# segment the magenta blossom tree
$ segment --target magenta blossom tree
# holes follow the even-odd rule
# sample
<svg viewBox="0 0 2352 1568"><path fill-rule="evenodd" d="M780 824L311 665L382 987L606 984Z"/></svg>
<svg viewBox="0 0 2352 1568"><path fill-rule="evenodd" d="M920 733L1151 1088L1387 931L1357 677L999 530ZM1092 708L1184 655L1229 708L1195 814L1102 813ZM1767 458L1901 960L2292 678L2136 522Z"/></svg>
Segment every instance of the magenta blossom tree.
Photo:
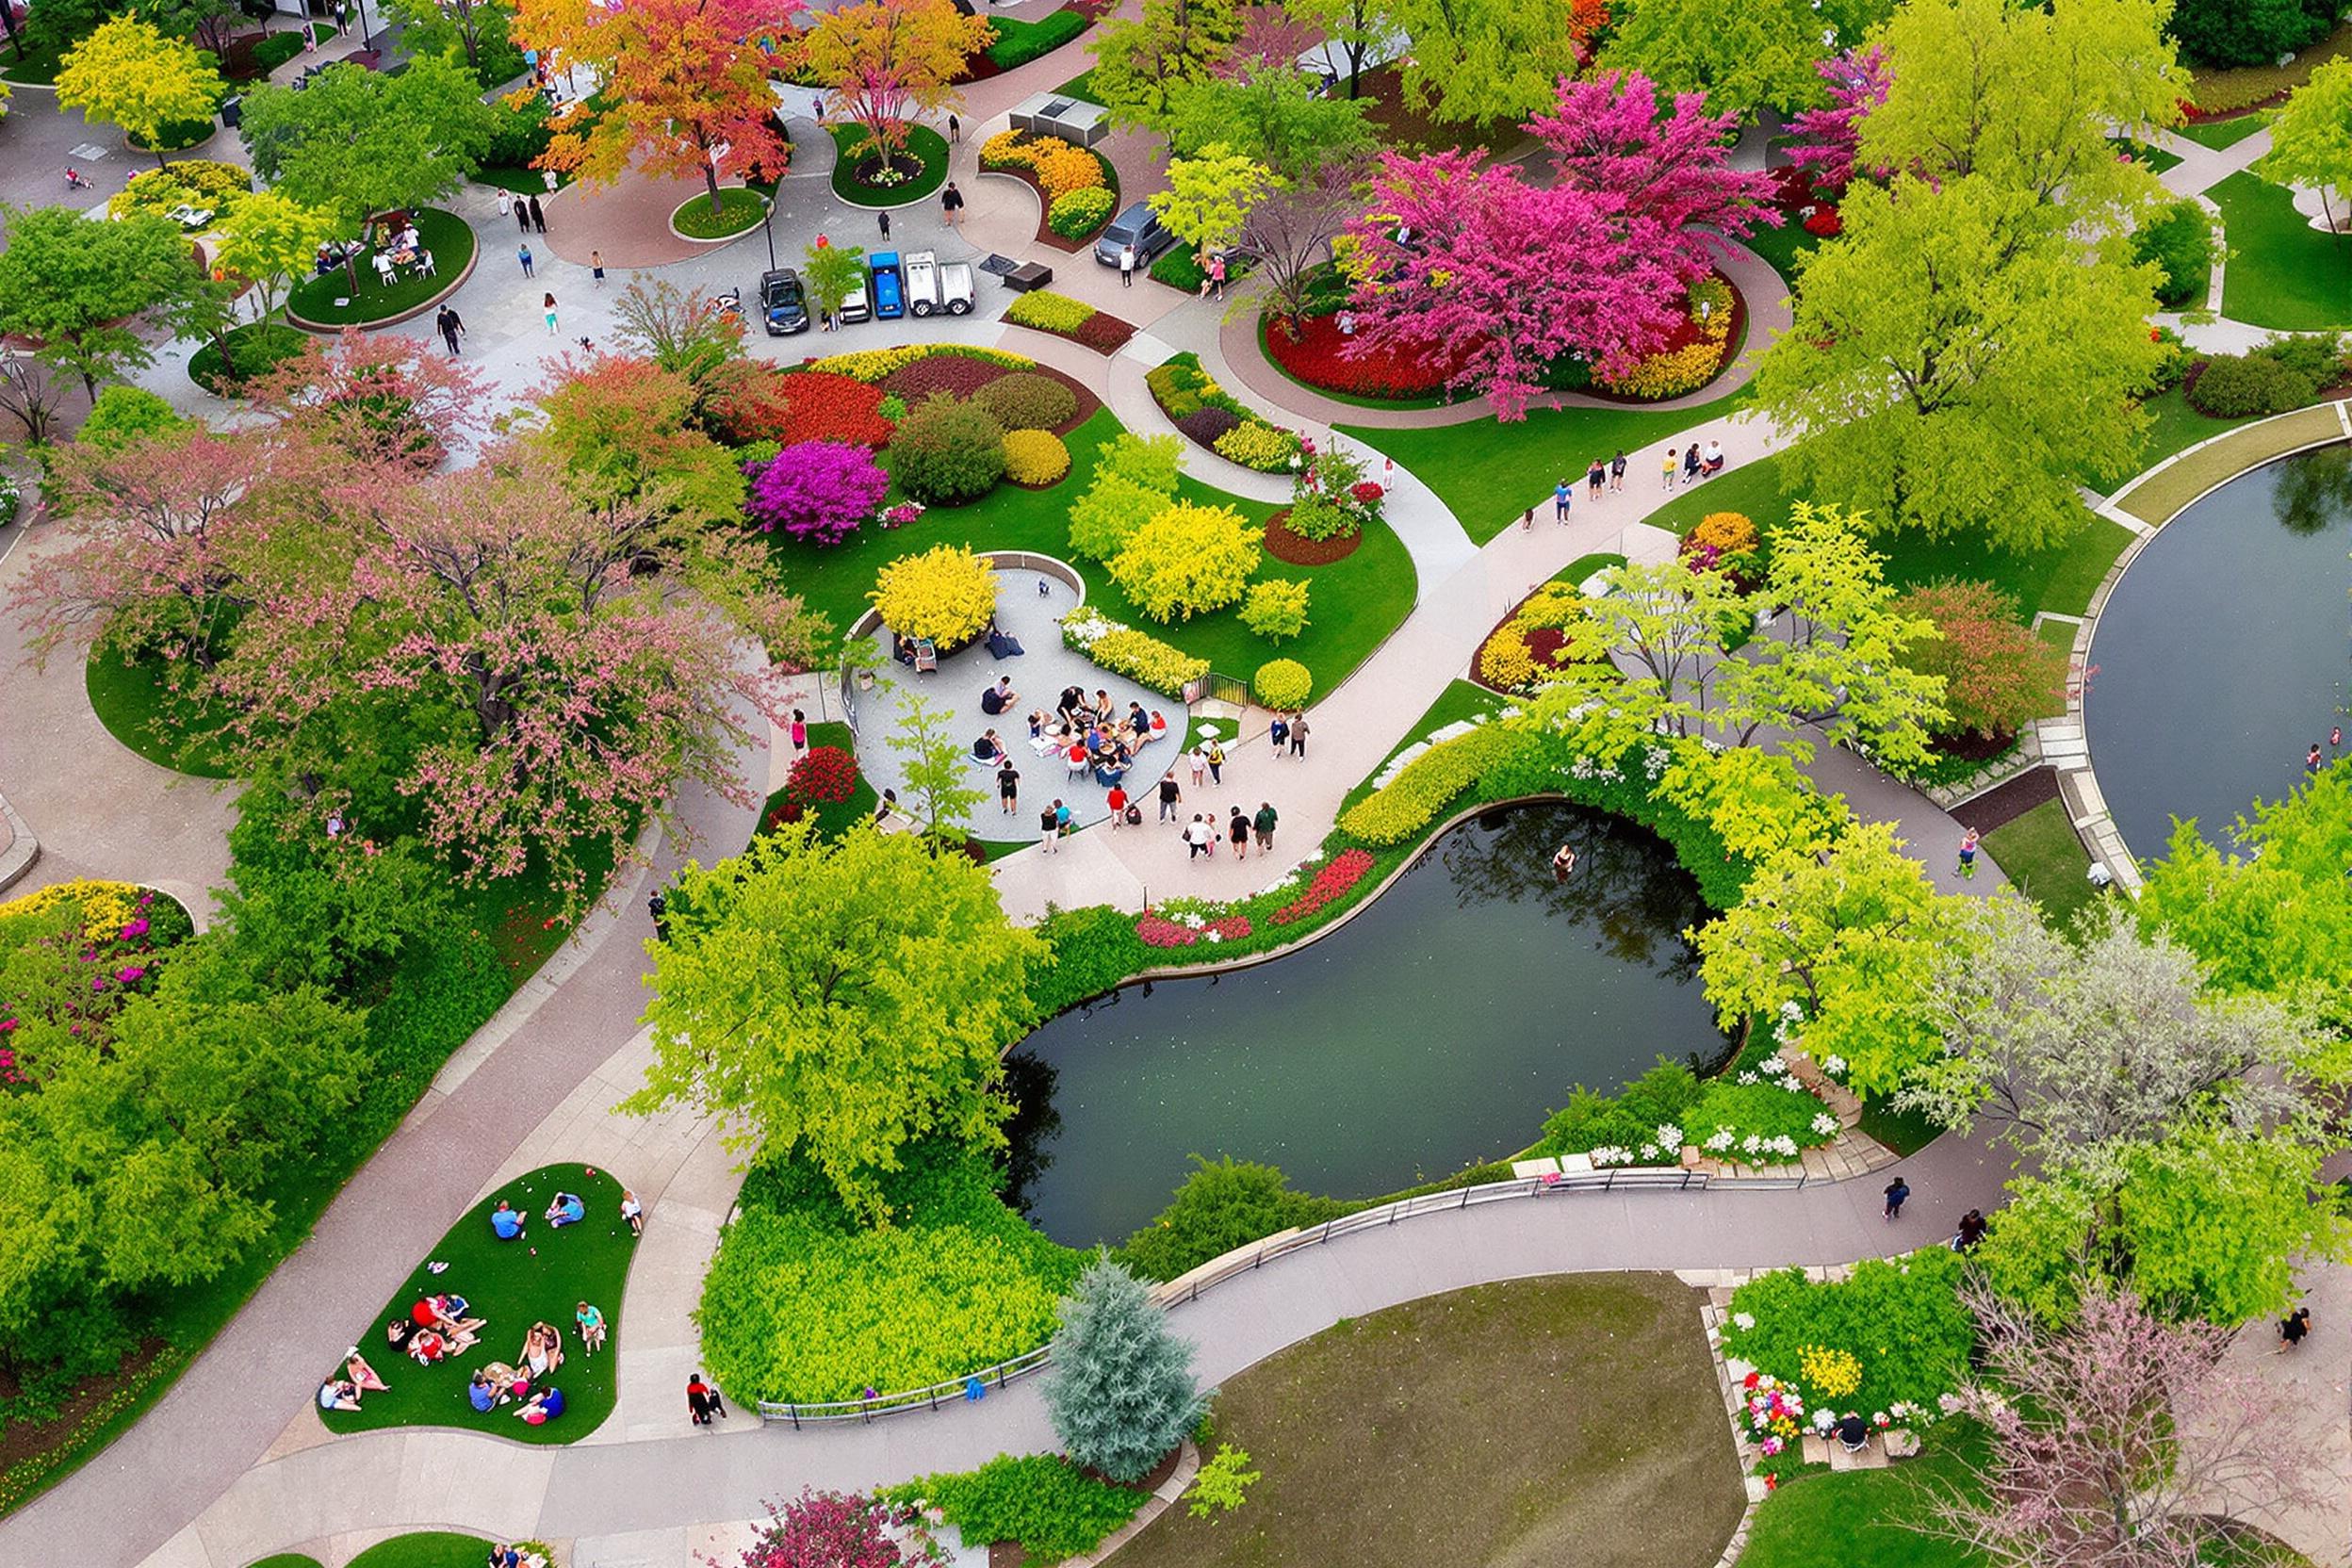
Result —
<svg viewBox="0 0 2352 1568"><path fill-rule="evenodd" d="M1792 164L1812 171L1816 186L1841 192L1853 178L1862 120L1886 99L1890 82L1882 47L1874 44L1865 49L1852 50L1818 63L1816 69L1828 85L1828 106L1804 110L1791 122L1791 133L1802 139L1788 150Z"/></svg>
<svg viewBox="0 0 2352 1568"><path fill-rule="evenodd" d="M865 448L831 441L810 441L784 447L774 459L753 468L744 514L763 531L781 531L792 537L821 545L840 544L874 514L889 487L889 477Z"/></svg>
<svg viewBox="0 0 2352 1568"><path fill-rule="evenodd" d="M912 1530L912 1555L886 1532L886 1511L878 1502L863 1495L805 1489L798 1497L784 1505L767 1504L769 1518L741 1555L741 1568L897 1568L903 1564L941 1561L926 1534Z"/></svg>
<svg viewBox="0 0 2352 1568"><path fill-rule="evenodd" d="M1533 116L1525 128L1550 149L1558 186L1587 194L1598 215L1629 243L1665 258L1687 286L1706 276L1724 253L1717 234L1745 238L1759 221L1776 225L1781 217L1771 205L1775 182L1766 173L1736 171L1727 162L1738 116L1707 114L1703 92L1683 92L1661 113L1655 86L1643 74L1603 72L1591 79L1560 79L1553 112Z"/></svg>
<svg viewBox="0 0 2352 1568"><path fill-rule="evenodd" d="M1593 192L1570 187L1537 188L1510 164L1482 170L1475 155L1452 150L1415 156L1385 154L1374 178L1371 209L1348 226L1354 241L1351 357L1407 351L1458 364L1449 388L1483 392L1502 419L1520 418L1555 360L1580 353L1600 372L1621 373L1661 347L1682 319L1685 281L1674 258L1635 239Z"/></svg>

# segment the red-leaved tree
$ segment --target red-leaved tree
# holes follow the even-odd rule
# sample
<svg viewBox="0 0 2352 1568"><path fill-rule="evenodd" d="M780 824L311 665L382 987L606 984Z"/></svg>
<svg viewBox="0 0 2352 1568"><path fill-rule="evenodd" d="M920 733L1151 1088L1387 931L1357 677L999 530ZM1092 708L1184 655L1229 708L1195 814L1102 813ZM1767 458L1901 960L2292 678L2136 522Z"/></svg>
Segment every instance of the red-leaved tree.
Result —
<svg viewBox="0 0 2352 1568"><path fill-rule="evenodd" d="M1933 622L1933 634L1914 641L1902 657L1906 667L1942 678L1949 733L1973 732L1988 737L2017 732L2027 721L2050 712L2063 699L2069 661L2067 654L2039 637L2018 614L2015 600L1983 580L1944 580L1910 590L1897 604L1899 613Z"/></svg>
<svg viewBox="0 0 2352 1568"><path fill-rule="evenodd" d="M769 1522L756 1529L753 1543L741 1553L741 1568L899 1568L900 1564L939 1560L927 1537L916 1531L916 1555L912 1556L887 1533L883 1505L864 1495L805 1489L799 1497L784 1505L767 1504Z"/></svg>
<svg viewBox="0 0 2352 1568"><path fill-rule="evenodd" d="M1653 81L1640 73L1603 72L1593 78L1560 80L1553 111L1533 117L1525 128L1550 149L1558 185L1591 196L1598 214L1629 242L1667 260L1686 286L1707 275L1723 253L1718 234L1745 238L1759 221L1777 225L1780 216L1770 205L1775 184L1768 174L1735 170L1728 161L1738 116L1707 114L1703 92L1679 93L1661 115Z"/></svg>
<svg viewBox="0 0 2352 1568"><path fill-rule="evenodd" d="M866 152L873 155L895 155L905 148L913 116L944 112L958 102L953 85L969 57L991 42L996 31L985 17L965 14L950 0L862 0L826 12L804 41L809 67L827 89L827 122L854 125L867 133Z"/></svg>
<svg viewBox="0 0 2352 1568"><path fill-rule="evenodd" d="M1886 100L1890 83L1882 47L1874 44L1817 62L1816 70L1828 85L1829 105L1802 111L1791 122L1791 134L1801 139L1788 150L1792 165L1812 171L1814 185L1840 194L1853 178L1862 119Z"/></svg>
<svg viewBox="0 0 2352 1568"><path fill-rule="evenodd" d="M2089 1283L2076 1317L2063 1329L2049 1328L1988 1290L1972 1287L1967 1297L1982 1335L1984 1374L1962 1390L1959 1403L1991 1429L1994 1460L1981 1484L1939 1488L1928 1529L1969 1547L2001 1568L2197 1568L2208 1549L2227 1544L2224 1522L2253 1512L2319 1508L2316 1468L2273 1388L2228 1355L2232 1331L2201 1322L2173 1323L2155 1316L2135 1296Z"/></svg>

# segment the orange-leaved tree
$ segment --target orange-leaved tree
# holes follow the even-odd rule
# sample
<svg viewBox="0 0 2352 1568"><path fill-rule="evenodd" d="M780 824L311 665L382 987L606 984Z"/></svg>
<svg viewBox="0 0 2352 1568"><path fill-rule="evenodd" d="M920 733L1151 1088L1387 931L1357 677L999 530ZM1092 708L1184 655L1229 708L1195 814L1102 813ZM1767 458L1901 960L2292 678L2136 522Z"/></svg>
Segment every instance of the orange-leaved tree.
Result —
<svg viewBox="0 0 2352 1568"><path fill-rule="evenodd" d="M808 64L828 90L827 122L858 126L869 138L859 153L882 157L903 150L913 113L939 113L957 101L952 86L969 57L994 40L995 28L986 18L962 14L952 0L862 0L829 12L811 28L805 41Z"/></svg>
<svg viewBox="0 0 2352 1568"><path fill-rule="evenodd" d="M636 160L651 174L679 176L700 172L709 189L714 217L722 208L718 180L722 173L773 181L784 173L790 150L779 133L767 75L797 47L792 23L807 8L804 0L635 0L610 6L586 0L520 0L511 33L519 45L539 50L557 71L584 67L596 78L597 90L564 106L551 122L555 133L537 165L599 183L612 183Z"/></svg>

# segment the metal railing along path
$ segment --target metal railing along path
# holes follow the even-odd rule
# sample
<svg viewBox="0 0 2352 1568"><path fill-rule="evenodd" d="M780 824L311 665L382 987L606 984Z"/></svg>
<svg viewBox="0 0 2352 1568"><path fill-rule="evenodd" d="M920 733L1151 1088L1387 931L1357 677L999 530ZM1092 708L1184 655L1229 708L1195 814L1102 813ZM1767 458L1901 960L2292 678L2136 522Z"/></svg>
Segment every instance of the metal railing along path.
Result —
<svg viewBox="0 0 2352 1568"><path fill-rule="evenodd" d="M1460 1212L1475 1206L1560 1192L1637 1190L1704 1191L1713 1180L1748 1190L1800 1188L1814 1179L1808 1175L1719 1178L1678 1168L1625 1168L1550 1176L1520 1177L1402 1199L1233 1250L1154 1288L1153 1296L1164 1307L1188 1303L1218 1285L1279 1259L1355 1233L1427 1215ZM874 1419L957 1402L1009 1383L1044 1368L1050 1362L1050 1345L956 1378L917 1389L850 1400L805 1403L760 1400L756 1407L764 1422L788 1422L796 1428L810 1423Z"/></svg>

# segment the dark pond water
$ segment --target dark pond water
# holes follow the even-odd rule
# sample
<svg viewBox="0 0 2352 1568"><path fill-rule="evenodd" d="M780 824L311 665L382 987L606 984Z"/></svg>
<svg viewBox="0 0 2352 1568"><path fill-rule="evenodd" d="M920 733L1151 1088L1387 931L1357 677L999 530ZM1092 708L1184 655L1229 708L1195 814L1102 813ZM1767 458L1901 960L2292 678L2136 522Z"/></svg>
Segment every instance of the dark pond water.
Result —
<svg viewBox="0 0 2352 1568"><path fill-rule="evenodd" d="M1457 828L1346 928L1289 957L1217 978L1156 983L1049 1021L1014 1054L1014 1088L1030 1096L1037 1136L1019 1152L1045 1163L1022 1183L1032 1217L1053 1236L1070 1245L1122 1238L1158 1213L1199 1154L1270 1161L1304 1190L1347 1197L1375 1196L1524 1148L1575 1084L1610 1089L1664 1056L1712 1060L1723 1051L1682 932L1707 916L1694 883L1660 840L1625 820L1561 804L1505 808ZM1548 862L1562 841L1576 846L1580 861L1565 886L1555 884Z"/></svg>
<svg viewBox="0 0 2352 1568"><path fill-rule="evenodd" d="M2087 735L2099 787L2129 846L2142 859L2163 856L2174 817L2197 819L2205 838L2225 844L2229 826L2259 798L2278 798L2297 785L2311 743L2326 745L2332 727L2352 727L2345 714L2352 659L2352 449L2337 447L2285 459L2246 474L2195 504L2150 541L2120 580L2101 614L2089 655L2096 669L2084 705Z"/></svg>

